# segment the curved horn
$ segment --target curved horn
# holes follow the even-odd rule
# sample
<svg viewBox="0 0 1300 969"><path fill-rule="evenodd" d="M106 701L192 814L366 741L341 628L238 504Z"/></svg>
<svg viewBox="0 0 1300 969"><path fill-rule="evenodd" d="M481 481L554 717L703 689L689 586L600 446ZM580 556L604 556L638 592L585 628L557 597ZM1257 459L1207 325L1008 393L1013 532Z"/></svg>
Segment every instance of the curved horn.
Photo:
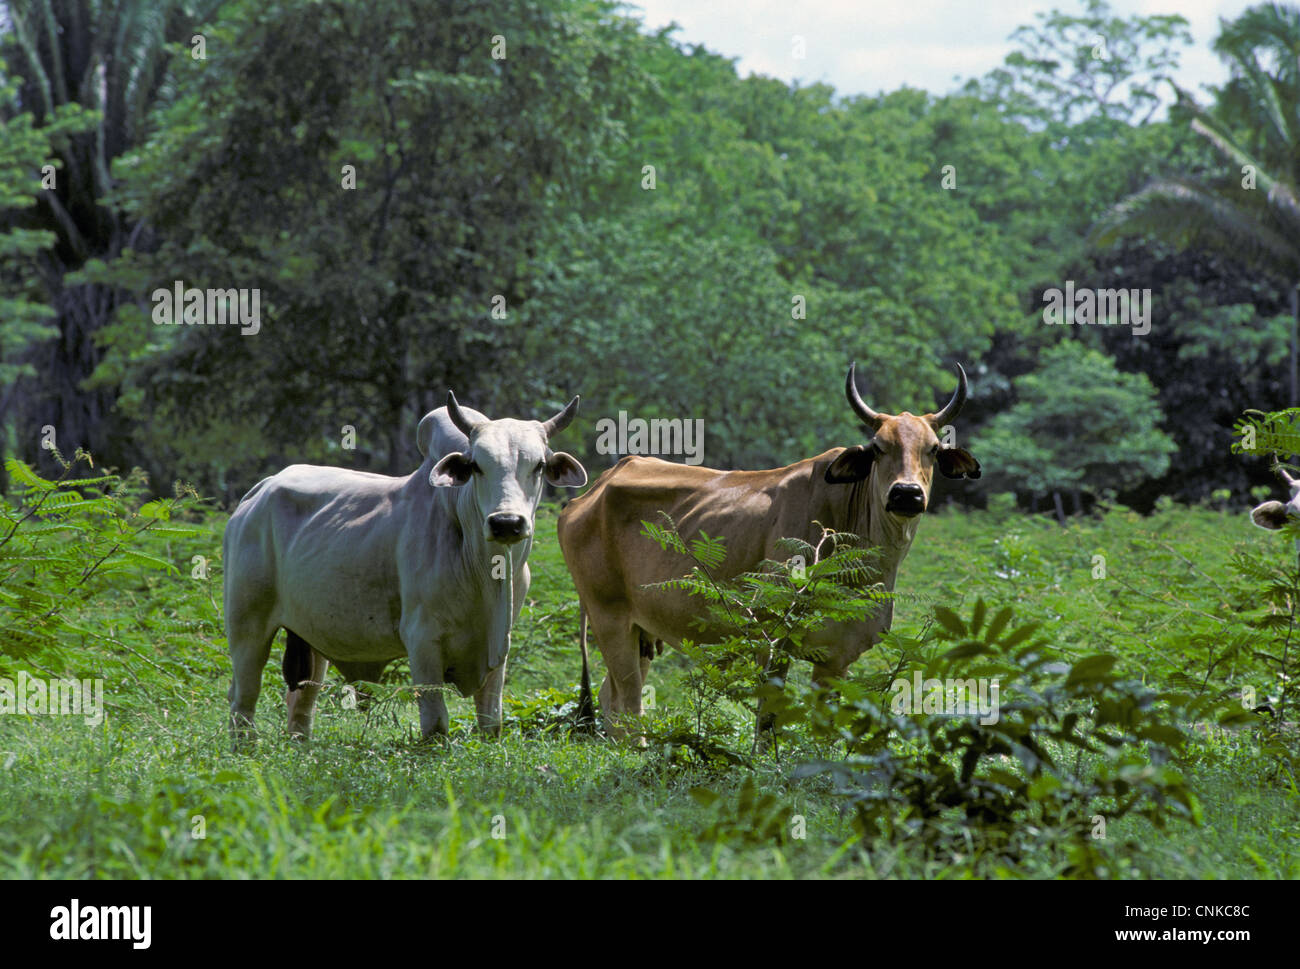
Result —
<svg viewBox="0 0 1300 969"><path fill-rule="evenodd" d="M1295 488L1300 485L1300 481L1294 478L1283 468L1278 460L1276 455L1274 455L1274 469L1286 485L1290 488Z"/></svg>
<svg viewBox="0 0 1300 969"><path fill-rule="evenodd" d="M543 427L548 438L553 435L565 429L576 415L578 410L580 397L576 395L563 410L543 423Z"/></svg>
<svg viewBox="0 0 1300 969"><path fill-rule="evenodd" d="M959 379L958 386L948 404L939 412L931 416L930 420L933 425L940 427L955 419L960 412L967 399L968 393L968 384L965 372L961 365L957 362L956 367Z"/></svg>
<svg viewBox="0 0 1300 969"><path fill-rule="evenodd" d="M849 403L859 419L874 429L879 427L884 417L865 404L858 391L855 379L855 371L856 363L852 362L846 378L846 395Z"/></svg>
<svg viewBox="0 0 1300 969"><path fill-rule="evenodd" d="M447 407L448 414L453 424L468 438L472 437L474 431L478 425L468 419L461 409L452 391L448 391Z"/></svg>

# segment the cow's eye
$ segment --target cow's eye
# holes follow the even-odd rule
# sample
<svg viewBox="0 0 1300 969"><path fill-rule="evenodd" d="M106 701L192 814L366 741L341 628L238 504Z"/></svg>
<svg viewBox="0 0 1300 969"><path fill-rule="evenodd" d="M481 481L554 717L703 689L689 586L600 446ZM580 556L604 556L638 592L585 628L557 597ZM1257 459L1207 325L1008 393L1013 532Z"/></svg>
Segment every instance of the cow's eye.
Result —
<svg viewBox="0 0 1300 969"><path fill-rule="evenodd" d="M477 462L471 459L470 464L470 469L471 473L476 474L481 474L483 473L482 469Z"/></svg>
<svg viewBox="0 0 1300 969"><path fill-rule="evenodd" d="M870 443L872 449L876 455L884 455L884 449L878 441L872 440Z"/></svg>
<svg viewBox="0 0 1300 969"><path fill-rule="evenodd" d="M931 447L930 452L931 457L936 458L941 448L941 444L937 443Z"/></svg>
<svg viewBox="0 0 1300 969"><path fill-rule="evenodd" d="M539 464L533 470L534 475L541 475L545 468L545 461L537 463Z"/></svg>

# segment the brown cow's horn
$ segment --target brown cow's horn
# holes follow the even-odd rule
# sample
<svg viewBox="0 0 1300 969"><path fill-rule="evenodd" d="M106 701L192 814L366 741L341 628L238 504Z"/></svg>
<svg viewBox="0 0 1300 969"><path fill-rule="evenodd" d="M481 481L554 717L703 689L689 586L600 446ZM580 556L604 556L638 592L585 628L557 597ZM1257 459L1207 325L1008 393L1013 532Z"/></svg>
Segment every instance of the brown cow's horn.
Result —
<svg viewBox="0 0 1300 969"><path fill-rule="evenodd" d="M877 413L863 401L857 389L855 378L855 371L856 363L852 362L846 380L846 396L856 415L865 423L874 429L878 428L883 420L883 415Z"/></svg>
<svg viewBox="0 0 1300 969"><path fill-rule="evenodd" d="M447 404L448 414L452 422L467 438L471 437L478 425L470 421L462 411L452 391L449 390Z"/></svg>
<svg viewBox="0 0 1300 969"><path fill-rule="evenodd" d="M959 377L958 387L947 405L939 412L931 416L930 421L935 427L942 427L957 417L966 401L968 394L967 376L959 362L956 366Z"/></svg>
<svg viewBox="0 0 1300 969"><path fill-rule="evenodd" d="M548 438L553 435L565 429L571 422L578 410L580 397L576 395L561 412L544 422L543 427Z"/></svg>

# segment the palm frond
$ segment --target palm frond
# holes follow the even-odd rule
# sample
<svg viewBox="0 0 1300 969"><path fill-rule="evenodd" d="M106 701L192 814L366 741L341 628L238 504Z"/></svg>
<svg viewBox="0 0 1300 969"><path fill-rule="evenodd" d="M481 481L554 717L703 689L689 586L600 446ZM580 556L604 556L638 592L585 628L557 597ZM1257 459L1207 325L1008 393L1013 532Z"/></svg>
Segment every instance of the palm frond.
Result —
<svg viewBox="0 0 1300 969"><path fill-rule="evenodd" d="M1192 121L1191 127L1214 146L1226 158L1235 165L1249 166L1254 170L1257 183L1264 191L1266 200L1284 224L1282 232L1300 239L1300 204L1294 187L1282 178L1274 177L1262 160L1241 148L1221 125L1208 116L1200 116Z"/></svg>
<svg viewBox="0 0 1300 969"><path fill-rule="evenodd" d="M1300 279L1300 246L1296 237L1282 234L1273 223L1265 194L1242 191L1231 199L1210 187L1188 178L1167 178L1156 181L1113 207L1098 223L1090 236L1095 245L1106 245L1124 236L1145 235L1157 237L1177 247L1201 246L1232 254L1255 263L1285 283Z"/></svg>

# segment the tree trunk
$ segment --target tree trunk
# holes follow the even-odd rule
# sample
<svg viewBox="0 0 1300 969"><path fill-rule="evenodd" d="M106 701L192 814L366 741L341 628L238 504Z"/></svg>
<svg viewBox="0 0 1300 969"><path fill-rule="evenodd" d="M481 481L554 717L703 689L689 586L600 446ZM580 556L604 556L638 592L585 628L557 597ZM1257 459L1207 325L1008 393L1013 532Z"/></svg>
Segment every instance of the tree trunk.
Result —
<svg viewBox="0 0 1300 969"><path fill-rule="evenodd" d="M102 360L103 350L95 344L95 333L111 319L118 303L119 293L95 283L62 288L51 301L57 315L58 338L34 345L31 358L39 376L24 383L34 391L24 400L21 394L14 410L18 454L47 472L56 470L52 457L41 446L44 426L53 427L56 447L69 459L79 446L90 451L98 464L129 464L132 455L110 451L107 422L112 406L112 394L104 390L85 390L80 386Z"/></svg>
<svg viewBox="0 0 1300 969"><path fill-rule="evenodd" d="M1063 526L1067 524L1061 495L1059 491L1053 491L1053 497L1054 505L1059 523Z"/></svg>

